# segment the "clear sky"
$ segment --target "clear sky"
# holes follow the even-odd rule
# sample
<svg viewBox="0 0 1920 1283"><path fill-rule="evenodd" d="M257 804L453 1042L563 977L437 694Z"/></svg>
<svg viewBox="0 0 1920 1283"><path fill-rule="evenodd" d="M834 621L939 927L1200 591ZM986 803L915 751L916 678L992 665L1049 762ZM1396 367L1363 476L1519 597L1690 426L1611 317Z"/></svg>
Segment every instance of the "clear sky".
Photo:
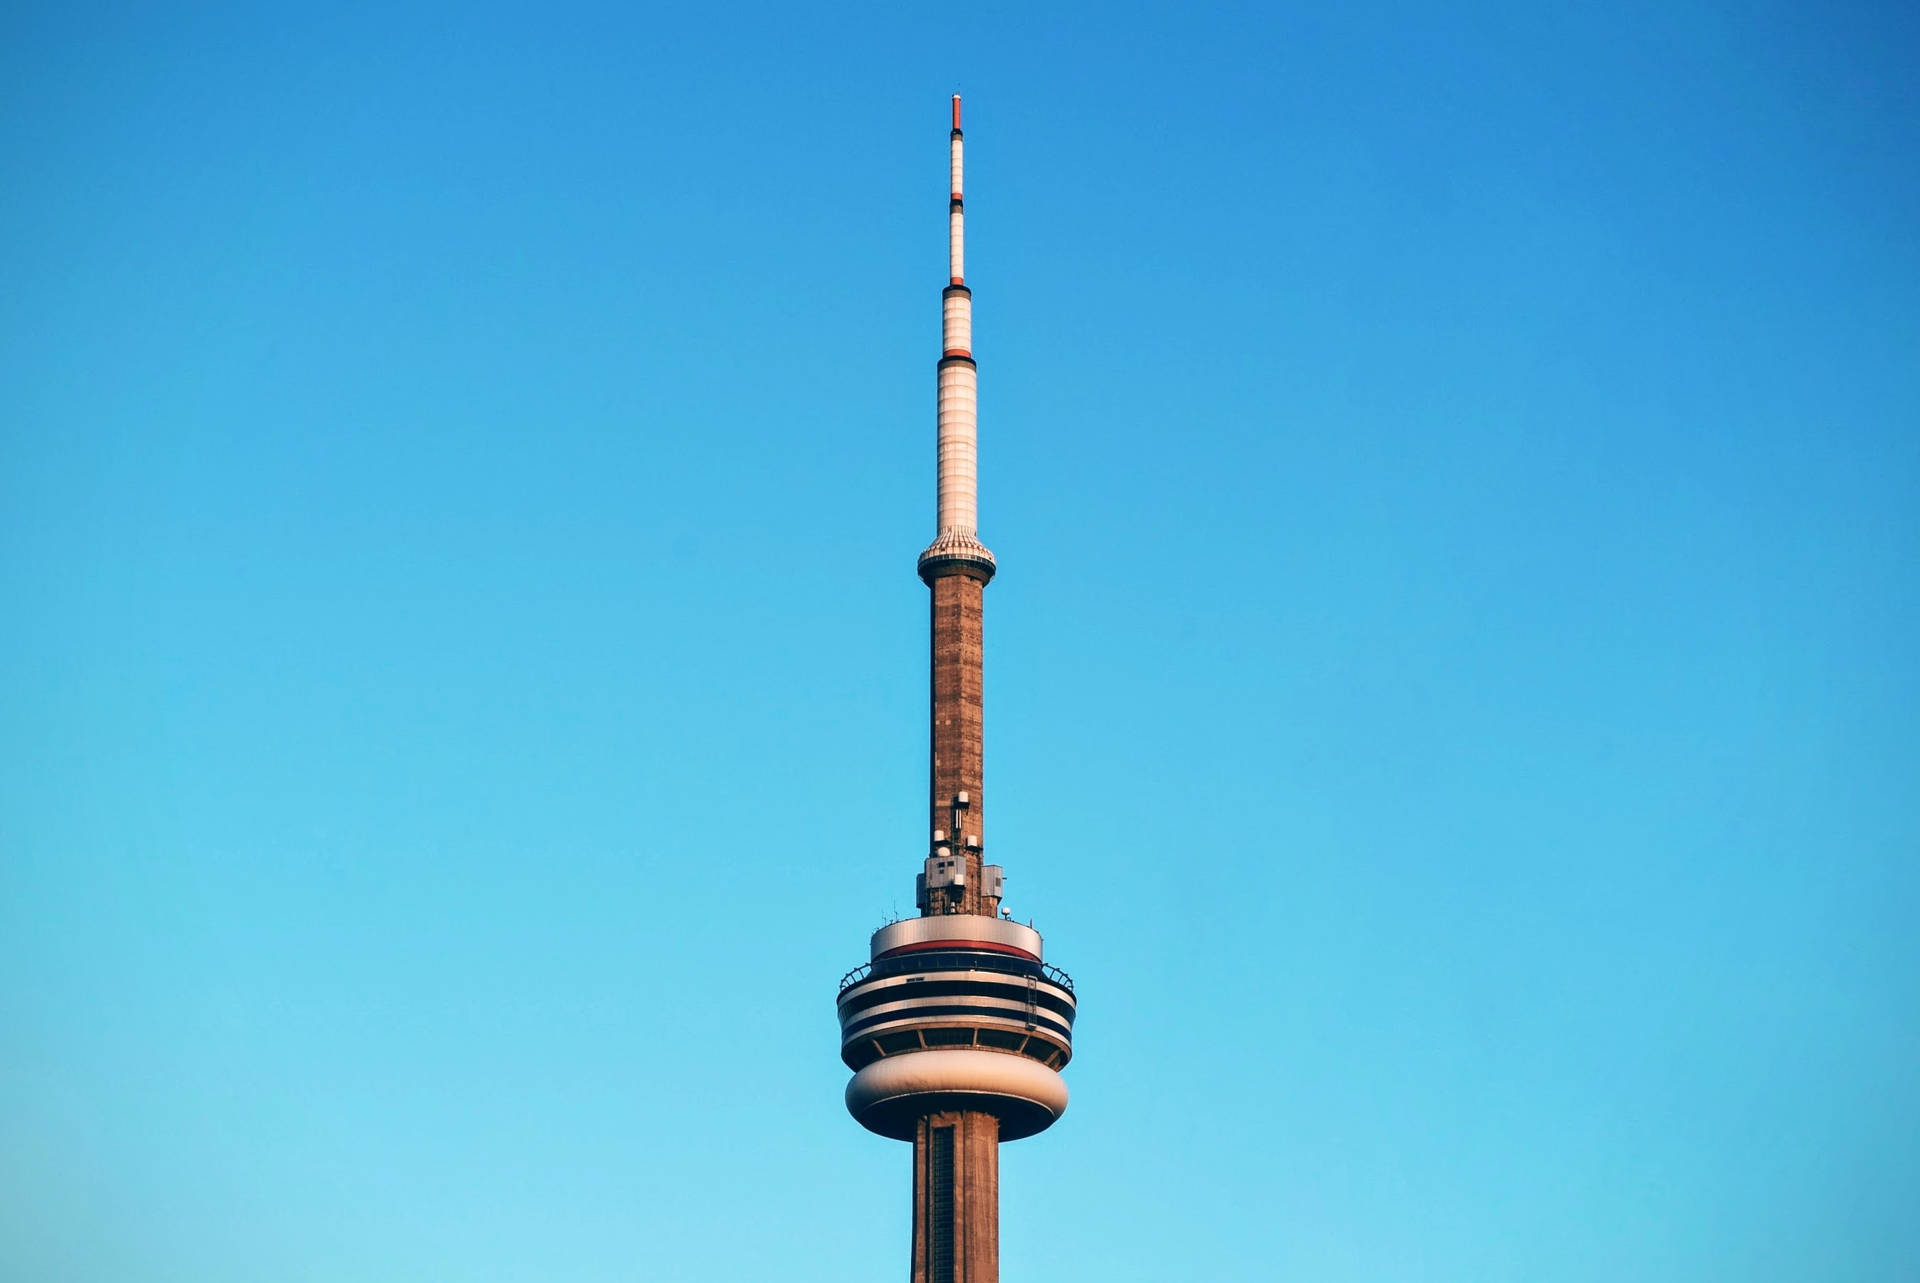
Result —
<svg viewBox="0 0 1920 1283"><path fill-rule="evenodd" d="M908 1154L845 1116L832 995L876 924L910 904L924 834L925 600L912 561L932 533L934 368L944 262L947 95L967 95L970 259L982 393L982 532L1003 567L987 598L989 851L1084 998L1067 1119L1002 1156L1006 1280L1905 1283L1920 1276L1920 572L1920 28L1911 5L1677 1L1560 5L1452 6L525 6L13 4L0 22L0 1220L0 1278L39 1283L898 1279L907 1269Z"/></svg>

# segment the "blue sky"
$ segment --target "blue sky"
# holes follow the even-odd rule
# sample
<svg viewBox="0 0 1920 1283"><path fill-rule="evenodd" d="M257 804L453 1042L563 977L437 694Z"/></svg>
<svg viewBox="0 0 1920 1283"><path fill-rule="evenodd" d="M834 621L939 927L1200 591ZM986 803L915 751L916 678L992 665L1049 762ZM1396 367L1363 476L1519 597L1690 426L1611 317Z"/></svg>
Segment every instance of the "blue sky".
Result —
<svg viewBox="0 0 1920 1283"><path fill-rule="evenodd" d="M1908 1281L1920 1270L1920 958L1916 958L1920 483L1920 23L1898 5L1609 5L716 8L13 6L0 24L0 785L1 1275L47 1281L860 1279L906 1268L907 1154L844 1116L831 996L874 925L912 901L924 791L924 593L911 564L932 531L932 409L944 243L946 95L967 95L970 258L982 392L982 532L1003 566L988 596L990 854L1084 997L1067 1119L1002 1156L1006 1279Z"/></svg>

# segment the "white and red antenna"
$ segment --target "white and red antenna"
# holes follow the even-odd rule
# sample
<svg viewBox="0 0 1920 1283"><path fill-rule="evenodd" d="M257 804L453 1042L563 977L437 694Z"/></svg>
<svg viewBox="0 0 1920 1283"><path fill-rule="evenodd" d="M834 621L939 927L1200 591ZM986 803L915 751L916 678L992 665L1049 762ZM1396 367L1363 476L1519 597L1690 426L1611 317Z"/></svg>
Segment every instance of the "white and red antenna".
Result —
<svg viewBox="0 0 1920 1283"><path fill-rule="evenodd" d="M977 369L972 353L971 292L965 281L963 146L960 96L952 98L952 126L950 137L949 282L943 293L942 357L938 369L937 435L938 449L936 538L922 559L923 575L928 568L928 557L960 558L992 571L993 557L978 540Z"/></svg>

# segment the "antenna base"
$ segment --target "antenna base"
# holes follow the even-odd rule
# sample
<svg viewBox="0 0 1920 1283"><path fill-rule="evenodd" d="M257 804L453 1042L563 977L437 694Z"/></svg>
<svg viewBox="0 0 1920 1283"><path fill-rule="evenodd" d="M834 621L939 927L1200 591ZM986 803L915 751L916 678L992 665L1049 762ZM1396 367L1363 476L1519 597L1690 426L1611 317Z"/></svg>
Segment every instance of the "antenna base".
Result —
<svg viewBox="0 0 1920 1283"><path fill-rule="evenodd" d="M983 585L991 580L997 568L994 556L972 533L956 530L942 532L928 548L919 555L917 567L919 576L930 585L933 580L954 575L964 575L979 580Z"/></svg>

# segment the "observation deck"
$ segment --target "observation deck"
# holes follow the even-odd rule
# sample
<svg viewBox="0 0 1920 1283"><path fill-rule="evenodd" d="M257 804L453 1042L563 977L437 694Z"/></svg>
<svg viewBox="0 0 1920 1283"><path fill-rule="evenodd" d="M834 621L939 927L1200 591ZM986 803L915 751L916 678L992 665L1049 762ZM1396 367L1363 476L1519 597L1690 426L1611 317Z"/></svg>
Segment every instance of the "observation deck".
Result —
<svg viewBox="0 0 1920 1283"><path fill-rule="evenodd" d="M915 1119L938 1109L970 1109L998 1117L1002 1139L1016 1139L1045 1129L1065 1110L1067 1090L1056 1072L1070 1061L1077 1002L1068 974L1042 961L1040 935L1029 928L976 915L955 914L906 920L875 932L872 960L842 977L837 1002L844 1063L856 1073L846 1092L849 1109L868 1130L899 1139L911 1138Z"/></svg>

